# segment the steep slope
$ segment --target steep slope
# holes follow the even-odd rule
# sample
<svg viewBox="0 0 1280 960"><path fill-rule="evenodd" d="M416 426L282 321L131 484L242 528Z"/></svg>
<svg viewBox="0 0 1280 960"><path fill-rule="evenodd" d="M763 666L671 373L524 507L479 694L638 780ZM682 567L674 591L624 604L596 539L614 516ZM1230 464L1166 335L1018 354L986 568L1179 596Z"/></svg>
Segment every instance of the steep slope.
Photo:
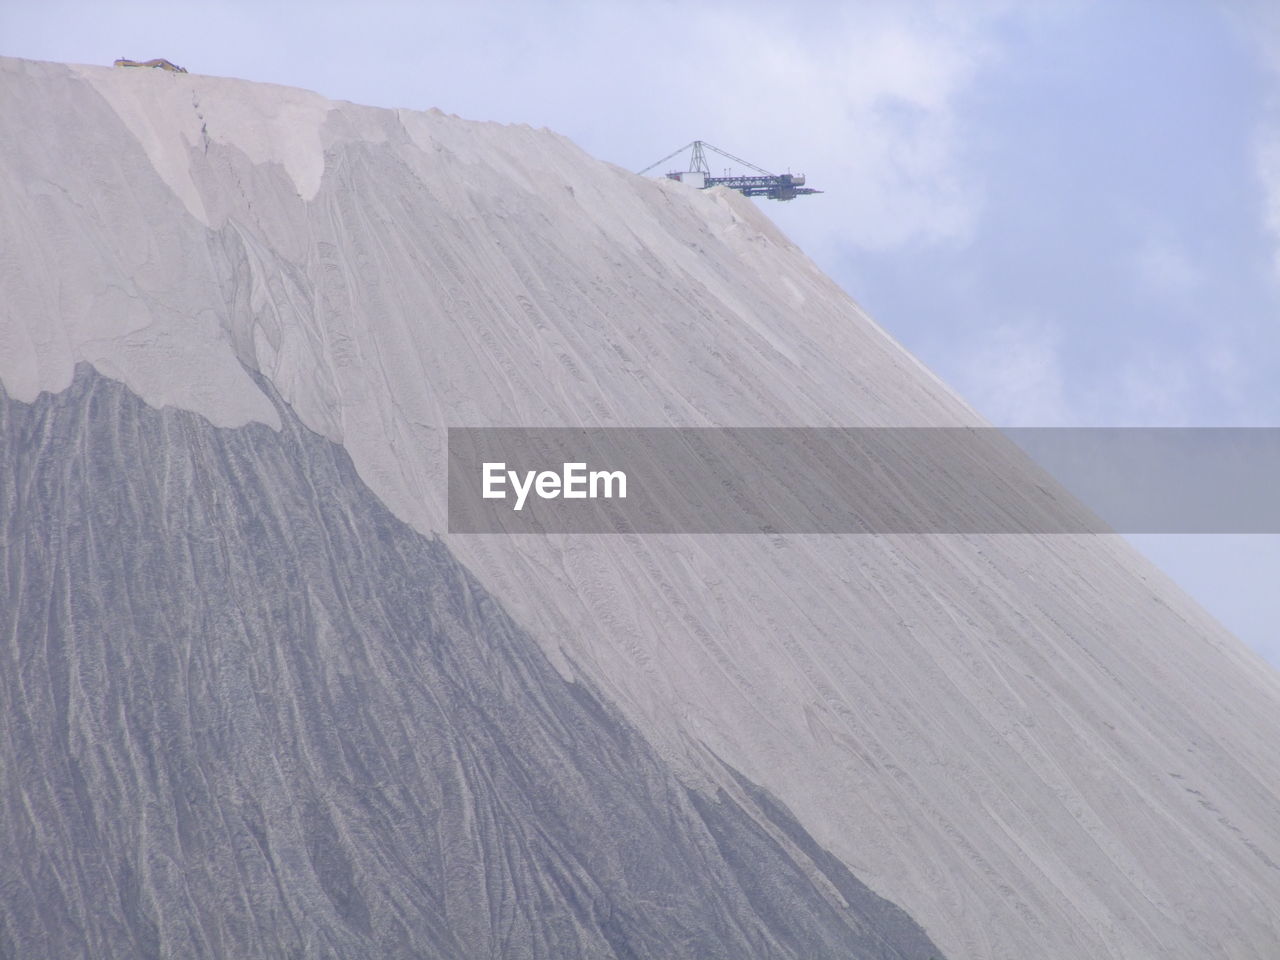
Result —
<svg viewBox="0 0 1280 960"><path fill-rule="evenodd" d="M69 386L76 363L85 360L153 405L178 405L225 427L282 421L244 368L262 373L306 426L343 445L362 479L401 521L443 540L540 644L566 677L586 676L691 783L709 791L733 783L717 757L778 797L812 836L874 889L907 910L952 957L1272 957L1280 937L1280 680L1117 539L1094 537L459 537L446 535L444 429L452 425L948 425L977 423L971 411L881 332L744 198L639 179L590 159L554 133L327 102L312 94L227 80L4 61L0 108L24 137L0 140L0 267L7 296L0 315L0 380L21 401Z"/></svg>
<svg viewBox="0 0 1280 960"><path fill-rule="evenodd" d="M905 915L867 890L771 802L700 794L683 788L639 735L589 690L566 682L441 545L397 522L359 482L346 455L279 410L283 428L215 429L193 413L154 409L84 365L68 390L27 407L0 396L1 501L4 505L5 606L13 633L0 672L0 742L1 956L192 957L320 956L574 958L925 958L940 953Z"/></svg>

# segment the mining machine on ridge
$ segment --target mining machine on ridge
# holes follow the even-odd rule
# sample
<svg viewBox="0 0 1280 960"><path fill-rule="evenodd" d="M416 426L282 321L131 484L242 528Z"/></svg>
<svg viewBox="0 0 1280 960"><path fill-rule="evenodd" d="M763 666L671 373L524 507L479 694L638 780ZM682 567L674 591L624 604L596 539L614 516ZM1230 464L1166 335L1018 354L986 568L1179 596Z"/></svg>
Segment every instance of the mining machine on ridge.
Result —
<svg viewBox="0 0 1280 960"><path fill-rule="evenodd" d="M688 169L666 173L667 178L689 184L699 189L721 186L736 190L749 197L760 197L783 201L791 200L800 195L818 194L824 191L806 187L804 174L775 174L704 141L694 140L638 172L642 175L690 149L691 153ZM706 157L707 149L750 170L755 174L735 175L726 170L724 176L713 176Z"/></svg>

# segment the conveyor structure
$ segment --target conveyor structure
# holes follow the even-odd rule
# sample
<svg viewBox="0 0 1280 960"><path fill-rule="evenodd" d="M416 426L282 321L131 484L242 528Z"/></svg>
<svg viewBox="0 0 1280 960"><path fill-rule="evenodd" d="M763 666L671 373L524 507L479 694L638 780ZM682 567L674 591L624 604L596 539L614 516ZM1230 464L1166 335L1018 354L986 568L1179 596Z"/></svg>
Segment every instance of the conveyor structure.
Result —
<svg viewBox="0 0 1280 960"><path fill-rule="evenodd" d="M638 172L642 175L686 151L691 150L688 170L670 171L665 175L669 178L686 183L700 189L721 186L736 190L747 196L787 201L801 195L816 194L824 192L805 186L805 176L801 174L775 174L704 141L694 140ZM727 170L724 176L713 176L706 157L707 149L754 172L743 175L734 174Z"/></svg>

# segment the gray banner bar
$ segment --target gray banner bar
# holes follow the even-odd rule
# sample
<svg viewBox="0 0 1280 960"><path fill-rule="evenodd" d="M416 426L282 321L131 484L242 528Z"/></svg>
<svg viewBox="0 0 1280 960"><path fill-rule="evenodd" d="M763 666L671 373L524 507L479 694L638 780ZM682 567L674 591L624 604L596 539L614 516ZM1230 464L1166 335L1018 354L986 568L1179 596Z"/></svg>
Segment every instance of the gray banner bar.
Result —
<svg viewBox="0 0 1280 960"><path fill-rule="evenodd" d="M458 533L1075 533L1126 532L1203 533L1280 533L1280 429L727 428L723 429L629 428L454 428L449 431L449 530Z"/></svg>

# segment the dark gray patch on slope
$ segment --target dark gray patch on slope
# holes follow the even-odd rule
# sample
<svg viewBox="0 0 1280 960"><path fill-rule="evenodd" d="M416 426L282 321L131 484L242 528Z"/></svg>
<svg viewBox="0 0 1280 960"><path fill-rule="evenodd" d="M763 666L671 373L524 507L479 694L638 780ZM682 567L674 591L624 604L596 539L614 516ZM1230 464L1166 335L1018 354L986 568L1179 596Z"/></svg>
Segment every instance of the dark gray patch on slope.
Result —
<svg viewBox="0 0 1280 960"><path fill-rule="evenodd" d="M259 426L219 430L190 412L150 409L123 387L82 366L69 390L25 406L0 395L3 648L0 653L0 957L56 957L791 958L924 958L942 955L907 914L868 891L769 797L741 779L752 812L724 792L714 799L684 788L635 730L586 686L567 683L444 547L398 522L361 483L343 450L306 431L281 404L282 433Z"/></svg>

